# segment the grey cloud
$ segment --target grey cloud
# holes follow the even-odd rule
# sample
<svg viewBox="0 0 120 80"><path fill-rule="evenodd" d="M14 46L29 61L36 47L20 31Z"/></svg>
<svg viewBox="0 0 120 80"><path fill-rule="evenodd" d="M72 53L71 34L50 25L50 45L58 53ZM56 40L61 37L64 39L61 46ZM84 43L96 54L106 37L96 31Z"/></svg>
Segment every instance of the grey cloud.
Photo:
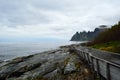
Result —
<svg viewBox="0 0 120 80"><path fill-rule="evenodd" d="M57 26L53 28L51 28L51 30L59 32L61 31L65 31L67 29L60 27L62 28L57 28Z"/></svg>
<svg viewBox="0 0 120 80"><path fill-rule="evenodd" d="M50 20L49 15L44 15L46 14L39 13L32 11L31 7L32 7L37 10L44 10L42 11L46 10L53 11L55 10L62 13L62 14L66 15L70 17L75 16L81 17L90 14L88 15L93 14L95 14L92 16L96 16L101 15L103 9L105 11L105 15L109 10L105 10L109 8L105 8L108 7L114 6L112 7L114 8L118 7L118 2L119 4L118 0L111 1L111 0L108 1L108 0L101 1L97 0L89 1L91 0L84 0L86 1L80 0L60 0L62 1L56 0L30 0L32 1L28 0L20 0L22 1L16 0L7 1L5 0L1 0L0 3L0 14L1 20L0 18L1 24L6 25L12 25L10 26L17 25L15 26L20 25L28 25L32 24L47 23L51 21L51 18ZM105 17L104 15L103 17Z"/></svg>
<svg viewBox="0 0 120 80"><path fill-rule="evenodd" d="M49 22L49 21L46 15L38 13L37 13L30 11L29 6L32 6L32 3L31 5L27 3L28 2L21 0L22 1L15 0L11 0L13 1L0 1L0 5L1 3L0 8L0 14L1 20L0 18L0 23L7 26L11 26L24 25L36 24L41 23L45 23Z"/></svg>
<svg viewBox="0 0 120 80"><path fill-rule="evenodd" d="M77 0L0 0L0 27L8 26L6 27L10 29L10 27L14 28L15 27L21 26L22 28L21 33L24 33L24 26L31 27L26 29L29 34L31 30L28 29L34 29L34 31L38 29L42 31L36 31L36 32L43 35L42 30L46 30L48 34L52 32L50 31L56 32L60 34L63 36L66 34L68 36L72 35L73 33L77 31L88 30L92 30L96 27L102 24L105 24L110 25L116 23L120 20L120 6L119 8L120 1L118 0ZM1 34L7 34L7 31L4 30L4 27L3 29L0 33ZM46 27L45 29L41 29L44 27ZM43 26L38 26L41 24ZM32 27L29 26L33 25L32 26ZM16 28L15 30L17 31ZM53 35L55 34L54 32ZM66 33L64 34L61 33ZM31 35L30 33L29 35ZM38 28L39 27L41 28ZM2 32L4 33L1 33Z"/></svg>
<svg viewBox="0 0 120 80"><path fill-rule="evenodd" d="M36 7L44 10L58 10L58 11L65 8L64 3L63 5L62 1L54 0L46 0L38 1L40 0L35 0L34 2L33 0L31 4Z"/></svg>

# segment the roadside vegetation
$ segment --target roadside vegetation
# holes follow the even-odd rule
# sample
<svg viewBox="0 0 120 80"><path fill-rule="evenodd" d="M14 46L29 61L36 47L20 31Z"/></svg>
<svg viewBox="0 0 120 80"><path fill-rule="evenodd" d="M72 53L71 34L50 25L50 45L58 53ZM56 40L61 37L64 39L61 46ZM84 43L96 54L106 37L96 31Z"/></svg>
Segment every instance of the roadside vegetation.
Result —
<svg viewBox="0 0 120 80"><path fill-rule="evenodd" d="M91 42L87 43L87 47L88 46L98 49L108 51L119 53L120 53L120 21L119 23L112 26L112 27L101 33Z"/></svg>
<svg viewBox="0 0 120 80"><path fill-rule="evenodd" d="M120 53L120 41L112 41L110 42L109 42L98 44L93 45L90 47L94 48L107 51L118 53Z"/></svg>

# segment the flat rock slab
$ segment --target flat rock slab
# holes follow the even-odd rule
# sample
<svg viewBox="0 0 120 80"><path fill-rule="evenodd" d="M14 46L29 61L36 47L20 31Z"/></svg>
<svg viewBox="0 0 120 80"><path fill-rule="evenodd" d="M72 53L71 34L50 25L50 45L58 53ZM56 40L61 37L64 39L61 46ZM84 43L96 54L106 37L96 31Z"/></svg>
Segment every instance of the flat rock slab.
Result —
<svg viewBox="0 0 120 80"><path fill-rule="evenodd" d="M57 68L56 64L60 62L62 62L69 56L69 52L64 51L66 50L58 49L60 50L56 50L45 52L44 52L37 54L24 57L20 57L6 62L1 62L0 69L0 80L5 80L6 78L11 79L13 77L21 78L22 79L26 77L26 78L29 77L27 78L31 77L42 76L48 73L53 71Z"/></svg>
<svg viewBox="0 0 120 80"><path fill-rule="evenodd" d="M80 60L76 53L70 53L69 48L70 47L64 47L59 49L48 51L47 51L32 55L23 57L19 57L12 60L6 61L0 63L0 80L70 80L69 77L74 78L76 74L77 75L77 76L75 77L79 77L79 74L78 76L77 74L82 73L84 72L80 72L80 68L81 69L79 65ZM71 73L75 75L74 76L70 75ZM77 79L75 80L79 79L81 78L75 78ZM82 77L81 79L83 79Z"/></svg>

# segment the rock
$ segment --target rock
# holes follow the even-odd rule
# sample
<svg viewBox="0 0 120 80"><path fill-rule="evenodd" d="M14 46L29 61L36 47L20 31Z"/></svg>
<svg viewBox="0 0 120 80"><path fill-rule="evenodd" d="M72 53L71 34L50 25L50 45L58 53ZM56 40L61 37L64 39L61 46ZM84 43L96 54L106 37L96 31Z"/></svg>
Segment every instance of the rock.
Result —
<svg viewBox="0 0 120 80"><path fill-rule="evenodd" d="M73 72L77 71L79 67L78 68L79 62L80 61L78 56L73 53L72 55L71 53L71 55L66 66L64 70L64 74L72 73Z"/></svg>
<svg viewBox="0 0 120 80"><path fill-rule="evenodd" d="M76 68L74 63L70 62L69 61L65 68L64 73L65 74L66 74L76 71Z"/></svg>
<svg viewBox="0 0 120 80"><path fill-rule="evenodd" d="M7 75L8 79L8 80L10 79L14 79L12 78L17 77L16 79L22 79L22 80L30 78L35 78L39 76L43 76L55 70L56 70L57 67L56 64L57 63L65 62L64 61L67 57L68 55L69 57L69 53L68 52L58 51L54 53L53 52L47 53L47 52L43 54L37 54L24 60L21 59L23 58L17 58L12 60L6 64L0 67L0 79L5 79Z"/></svg>
<svg viewBox="0 0 120 80"><path fill-rule="evenodd" d="M54 71L49 73L44 76L46 78L52 78L56 76L57 75L59 75L58 70L57 68L55 71L54 69Z"/></svg>
<svg viewBox="0 0 120 80"><path fill-rule="evenodd" d="M98 27L100 28L95 28L94 31L87 31L89 32L84 31L79 33L80 32L76 32L72 37L70 41L91 41L92 40L102 32L108 29L108 28L103 27L105 28L101 27ZM102 25L100 26L104 26L106 25Z"/></svg>
<svg viewBox="0 0 120 80"><path fill-rule="evenodd" d="M69 77L69 73L71 74L73 72L77 72L79 67L78 68L79 58L75 53L72 53L68 52L69 48L68 50L69 46L68 48L64 48L48 51L43 52L41 53L28 56L24 57L19 57L12 60L6 61L0 63L0 80L71 80L69 79L65 79L66 75Z"/></svg>
<svg viewBox="0 0 120 80"><path fill-rule="evenodd" d="M48 62L35 69L31 71L29 71L20 76L18 79L22 80L31 79L29 78L33 79L43 76L46 74L47 74L55 70L56 68L55 63L50 62L52 63L50 63Z"/></svg>
<svg viewBox="0 0 120 80"><path fill-rule="evenodd" d="M0 63L4 62L0 60Z"/></svg>

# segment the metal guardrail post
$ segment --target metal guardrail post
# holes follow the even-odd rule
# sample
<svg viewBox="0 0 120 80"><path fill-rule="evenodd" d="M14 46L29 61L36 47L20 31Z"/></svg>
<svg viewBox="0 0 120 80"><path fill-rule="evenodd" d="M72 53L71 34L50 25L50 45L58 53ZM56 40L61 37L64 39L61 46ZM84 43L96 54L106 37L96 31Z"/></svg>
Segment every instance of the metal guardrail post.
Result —
<svg viewBox="0 0 120 80"><path fill-rule="evenodd" d="M99 61L100 60L96 59L96 63L97 73L99 80L101 80L101 76L100 72Z"/></svg>
<svg viewBox="0 0 120 80"><path fill-rule="evenodd" d="M84 60L85 59L85 55L84 52L82 52L83 56Z"/></svg>
<svg viewBox="0 0 120 80"><path fill-rule="evenodd" d="M80 55L83 61L84 57L83 59L83 53L84 52L80 51Z"/></svg>
<svg viewBox="0 0 120 80"><path fill-rule="evenodd" d="M93 65L91 65L93 73L93 80L95 80L95 72L93 59L94 57L91 56L91 64Z"/></svg>
<svg viewBox="0 0 120 80"><path fill-rule="evenodd" d="M111 80L110 69L110 64L108 63L106 63L106 72L107 80Z"/></svg>
<svg viewBox="0 0 120 80"><path fill-rule="evenodd" d="M80 50L81 51L77 50L79 54L78 54L81 58L83 61L88 62L86 63L90 66L93 73L93 77L92 80L95 80L97 78L95 77L98 75L99 78L97 79L102 80L115 80L113 79L119 80L119 76L120 78L119 74L118 75L116 74L112 74L114 73L111 74L111 71L113 72L113 70L116 69L117 70L118 67L119 69L118 70L119 70L120 69L120 65L112 62L103 58L97 57L99 56L92 55L92 53L88 53L84 51ZM102 65L102 63L100 63L101 61L104 62L106 67L101 67ZM103 74L100 70L103 69L104 69L104 71L102 70L103 72ZM109 67L111 66L114 66L114 68ZM118 73L119 73L120 72L118 71L115 72ZM97 72L97 74L96 76L96 74ZM103 75L104 74L106 75Z"/></svg>
<svg viewBox="0 0 120 80"><path fill-rule="evenodd" d="M84 56L84 61L86 64L86 59L85 52L83 52Z"/></svg>
<svg viewBox="0 0 120 80"><path fill-rule="evenodd" d="M87 61L90 66L90 62L89 55L87 52L87 60L89 61Z"/></svg>

